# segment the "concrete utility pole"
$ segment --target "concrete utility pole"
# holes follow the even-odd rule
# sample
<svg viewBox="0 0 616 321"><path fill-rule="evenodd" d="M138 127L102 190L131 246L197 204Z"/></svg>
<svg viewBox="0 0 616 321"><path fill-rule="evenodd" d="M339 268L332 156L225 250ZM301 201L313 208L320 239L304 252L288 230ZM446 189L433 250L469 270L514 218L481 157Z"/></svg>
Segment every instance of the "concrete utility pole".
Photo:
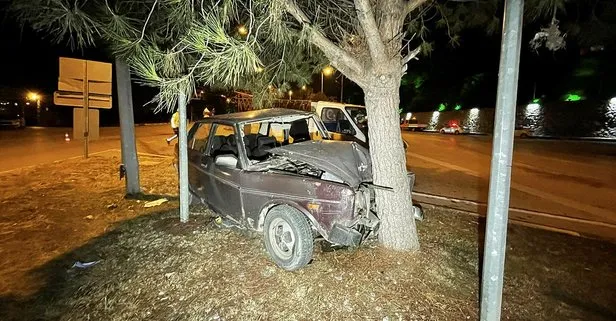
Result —
<svg viewBox="0 0 616 321"><path fill-rule="evenodd" d="M518 81L522 28L523 10L524 0L506 0L505 5L501 52L495 118L494 135L491 166L487 218L485 237L482 283L480 321L500 321L501 311L508 215L510 192L511 170L514 136L516 102Z"/></svg>
<svg viewBox="0 0 616 321"><path fill-rule="evenodd" d="M178 136L179 140L179 174L180 196L180 221L184 223L188 221L189 217L189 201L188 172L187 149L187 112L186 107L187 101L185 93L180 93L178 99L178 107L180 120L179 125L179 132Z"/></svg>
<svg viewBox="0 0 616 321"><path fill-rule="evenodd" d="M118 97L119 116L121 133L121 148L122 162L126 171L126 194L133 195L140 193L139 169L139 165L136 147L134 117L133 111L132 90L129 66L118 58L115 62L117 91Z"/></svg>

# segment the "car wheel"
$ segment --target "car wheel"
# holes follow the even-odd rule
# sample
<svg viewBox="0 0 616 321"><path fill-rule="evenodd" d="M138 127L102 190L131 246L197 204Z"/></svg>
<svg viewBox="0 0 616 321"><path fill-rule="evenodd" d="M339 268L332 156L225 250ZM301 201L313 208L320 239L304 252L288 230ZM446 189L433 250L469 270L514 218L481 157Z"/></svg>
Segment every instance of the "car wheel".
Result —
<svg viewBox="0 0 616 321"><path fill-rule="evenodd" d="M314 245L313 233L310 224L307 219L303 214L296 210L287 206L276 206L270 210L265 219L264 226L264 240L267 251L274 262L283 269L290 271L298 269L308 264L312 258Z"/></svg>
<svg viewBox="0 0 616 321"><path fill-rule="evenodd" d="M460 133L457 129L454 133L455 135L459 135Z"/></svg>
<svg viewBox="0 0 616 321"><path fill-rule="evenodd" d="M445 132L442 128L440 131L441 134L444 134Z"/></svg>
<svg viewBox="0 0 616 321"><path fill-rule="evenodd" d="M525 133L522 133L520 136L520 138L526 138L529 136Z"/></svg>

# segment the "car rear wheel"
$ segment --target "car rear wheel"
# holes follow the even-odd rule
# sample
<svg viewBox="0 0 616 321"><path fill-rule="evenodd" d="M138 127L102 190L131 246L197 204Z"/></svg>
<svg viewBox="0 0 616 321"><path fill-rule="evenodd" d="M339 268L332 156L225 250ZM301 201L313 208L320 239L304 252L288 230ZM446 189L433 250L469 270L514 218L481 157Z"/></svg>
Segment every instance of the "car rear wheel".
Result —
<svg viewBox="0 0 616 321"><path fill-rule="evenodd" d="M455 135L459 135L460 133L457 129L454 133Z"/></svg>
<svg viewBox="0 0 616 321"><path fill-rule="evenodd" d="M445 132L442 128L440 131L441 134L444 134Z"/></svg>
<svg viewBox="0 0 616 321"><path fill-rule="evenodd" d="M267 251L274 262L283 269L290 271L298 269L308 264L312 258L314 246L314 242L312 230L310 224L305 216L297 210L287 206L276 206L270 210L265 219L264 226L264 241Z"/></svg>

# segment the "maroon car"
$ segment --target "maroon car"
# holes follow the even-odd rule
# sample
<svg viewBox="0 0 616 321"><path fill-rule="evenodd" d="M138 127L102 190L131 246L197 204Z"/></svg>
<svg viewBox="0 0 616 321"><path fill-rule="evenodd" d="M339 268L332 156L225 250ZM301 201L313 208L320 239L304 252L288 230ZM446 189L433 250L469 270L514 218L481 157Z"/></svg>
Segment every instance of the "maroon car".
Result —
<svg viewBox="0 0 616 321"><path fill-rule="evenodd" d="M254 230L263 233L267 251L276 264L287 270L297 269L308 264L312 257L315 236L320 236L333 244L347 246L357 246L367 237L378 232L379 220L375 213L374 190L369 152L357 143L330 140L327 131L319 119L312 113L283 109L265 109L253 111L213 116L196 123L190 130L188 136L189 186L192 202L205 204L227 221L241 228Z"/></svg>

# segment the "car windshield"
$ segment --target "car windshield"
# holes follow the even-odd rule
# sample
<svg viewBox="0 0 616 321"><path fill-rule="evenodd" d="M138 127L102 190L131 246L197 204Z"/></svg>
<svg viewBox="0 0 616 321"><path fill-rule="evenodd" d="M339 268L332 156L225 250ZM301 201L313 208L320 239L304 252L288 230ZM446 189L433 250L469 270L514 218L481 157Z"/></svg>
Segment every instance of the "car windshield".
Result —
<svg viewBox="0 0 616 321"><path fill-rule="evenodd" d="M312 140L322 140L327 138L321 128L312 116L304 117L289 117L244 124L242 133L247 156L252 161L257 162L266 159L269 155L269 150L272 148Z"/></svg>
<svg viewBox="0 0 616 321"><path fill-rule="evenodd" d="M363 129L367 128L368 124L366 109L363 107L346 106L345 108L351 118L358 127L359 128L363 130Z"/></svg>

